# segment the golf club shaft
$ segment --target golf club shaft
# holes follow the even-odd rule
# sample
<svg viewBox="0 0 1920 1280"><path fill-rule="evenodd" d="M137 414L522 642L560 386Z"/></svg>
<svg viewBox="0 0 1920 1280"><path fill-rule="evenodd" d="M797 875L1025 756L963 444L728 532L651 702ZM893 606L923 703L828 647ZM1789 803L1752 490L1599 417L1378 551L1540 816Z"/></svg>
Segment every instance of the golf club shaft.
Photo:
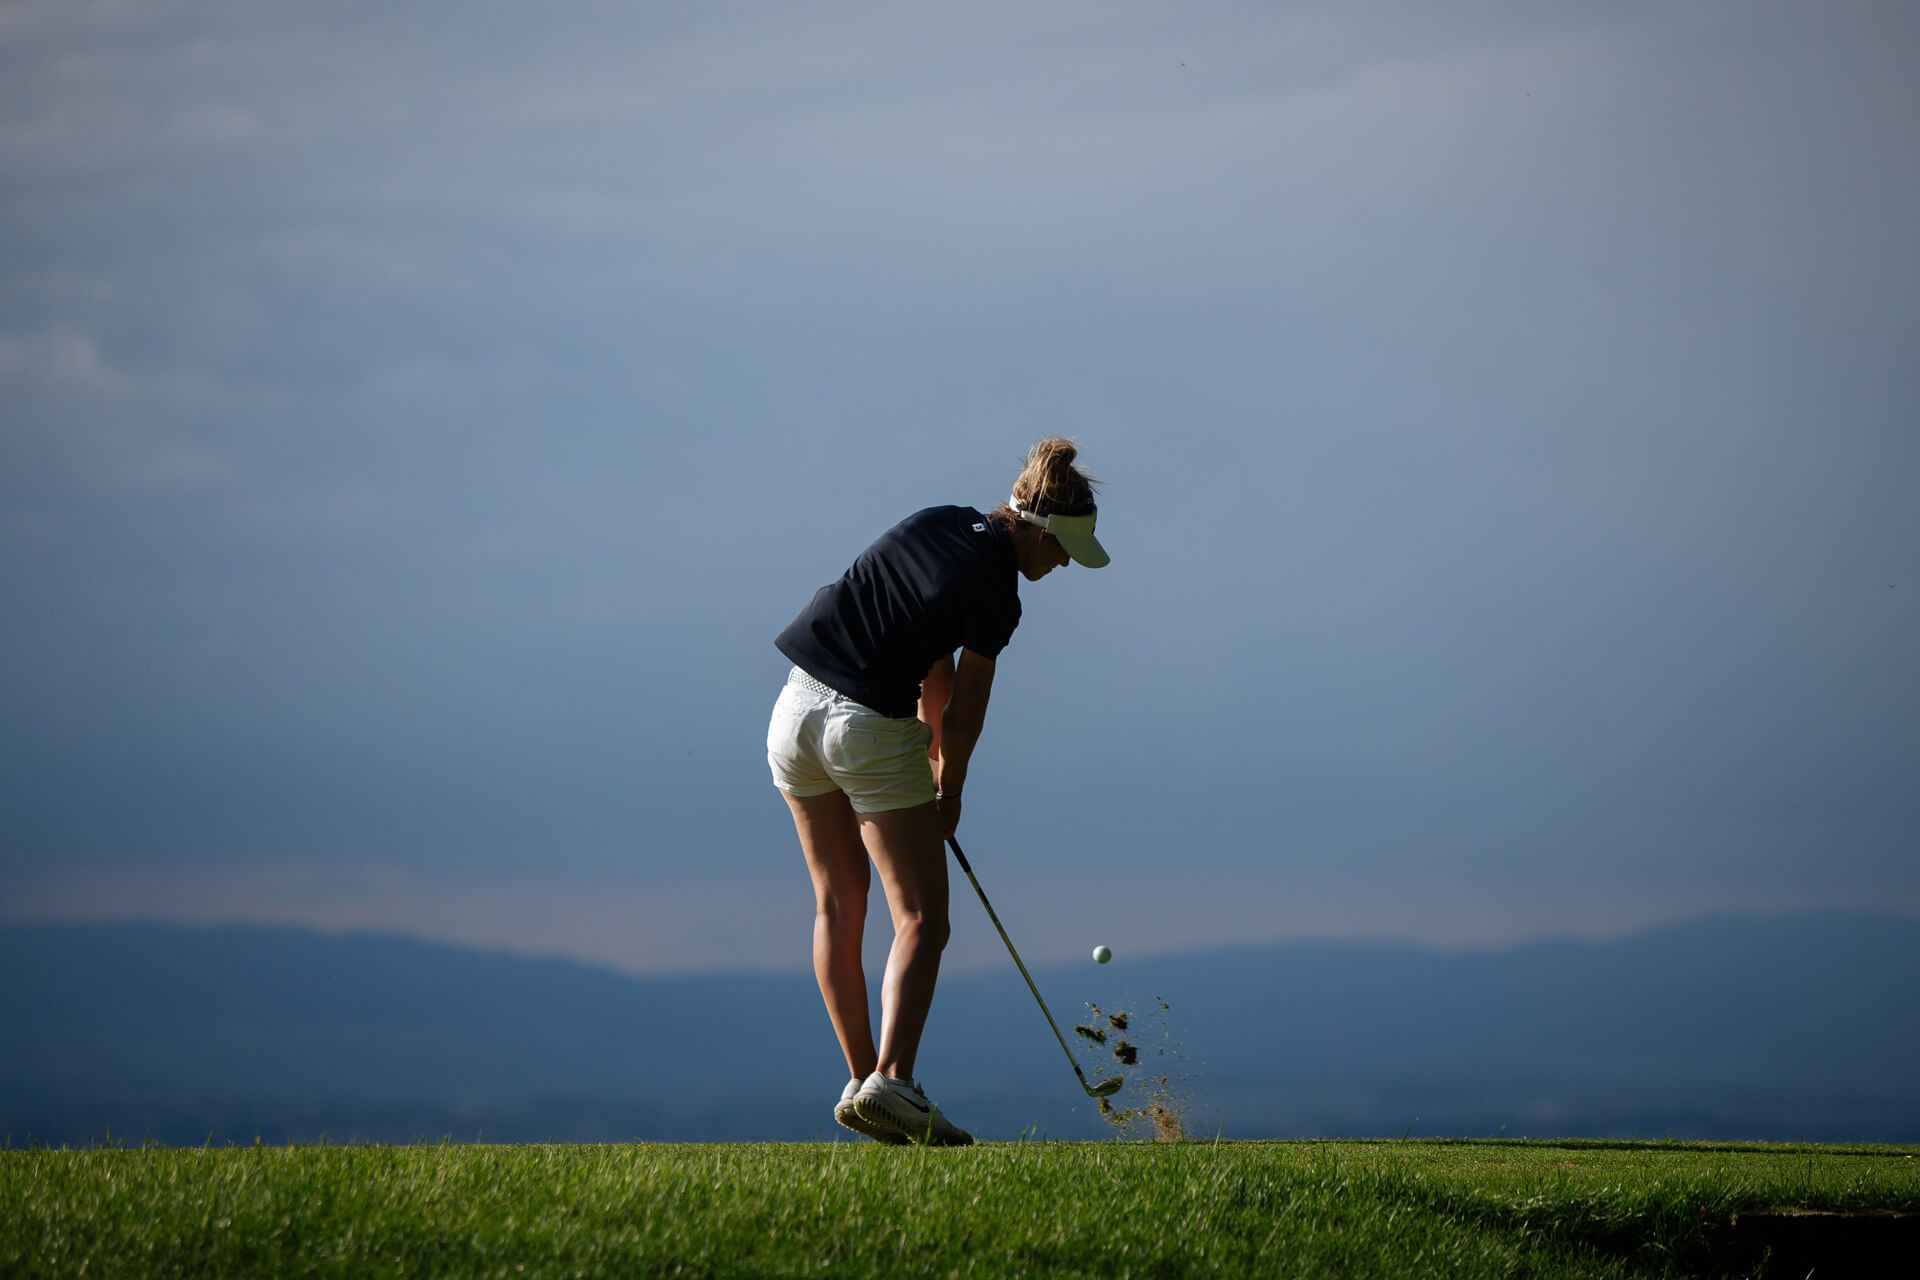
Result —
<svg viewBox="0 0 1920 1280"><path fill-rule="evenodd" d="M987 897L956 839L948 837L947 842L961 868L966 875L1048 1022L1086 1092L1091 1096L1101 1096L1090 1085L1059 1028Z"/></svg>

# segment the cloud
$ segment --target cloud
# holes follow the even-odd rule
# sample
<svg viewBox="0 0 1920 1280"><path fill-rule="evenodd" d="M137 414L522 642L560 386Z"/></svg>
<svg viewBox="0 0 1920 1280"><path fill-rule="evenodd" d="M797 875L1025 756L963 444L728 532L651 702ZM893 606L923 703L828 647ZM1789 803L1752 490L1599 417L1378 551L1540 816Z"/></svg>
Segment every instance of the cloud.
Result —
<svg viewBox="0 0 1920 1280"><path fill-rule="evenodd" d="M41 332L18 335L0 333L0 381L15 380L48 384L58 388L95 392L116 392L123 388L124 380L106 366L91 335L68 328L57 328Z"/></svg>
<svg viewBox="0 0 1920 1280"><path fill-rule="evenodd" d="M233 476L229 459L178 421L179 412L204 403L205 386L190 374L134 369L110 363L92 334L65 326L21 334L0 333L0 404L10 405L9 421L0 432L0 457L10 458L15 477L30 469L40 483L16 492L18 502L35 506L62 495L49 483L60 476L79 491L117 496L202 494L227 482Z"/></svg>

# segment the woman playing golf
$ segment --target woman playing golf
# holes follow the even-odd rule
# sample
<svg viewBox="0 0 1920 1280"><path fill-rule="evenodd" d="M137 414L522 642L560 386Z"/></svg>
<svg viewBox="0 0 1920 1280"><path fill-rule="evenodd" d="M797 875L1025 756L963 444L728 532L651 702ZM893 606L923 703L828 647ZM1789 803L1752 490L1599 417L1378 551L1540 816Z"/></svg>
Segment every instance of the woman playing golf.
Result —
<svg viewBox="0 0 1920 1280"><path fill-rule="evenodd" d="M1070 560L1095 569L1109 562L1095 535L1094 481L1073 465L1077 449L1066 439L1050 438L1033 447L1009 500L988 513L961 506L933 507L910 516L874 542L839 580L821 589L775 642L794 665L770 719L768 754L774 781L790 807L817 898L812 954L818 983L851 1074L833 1113L840 1125L884 1142L965 1145L973 1140L929 1101L914 1078L915 1059L949 932L947 875L943 840L955 833L970 759L984 723L995 667L1021 616L1017 578L1037 581ZM875 1048L861 950L872 869L877 867L895 930L882 987L882 1034Z"/></svg>

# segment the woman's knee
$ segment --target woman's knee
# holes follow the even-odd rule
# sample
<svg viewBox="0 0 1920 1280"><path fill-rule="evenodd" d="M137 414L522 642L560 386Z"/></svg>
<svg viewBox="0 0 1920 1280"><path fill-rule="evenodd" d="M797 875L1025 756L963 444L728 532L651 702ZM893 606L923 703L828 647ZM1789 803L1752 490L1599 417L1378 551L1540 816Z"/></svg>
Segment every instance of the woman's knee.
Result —
<svg viewBox="0 0 1920 1280"><path fill-rule="evenodd" d="M921 910L902 913L895 921L896 934L913 947L929 947L936 951L944 951L951 935L950 921L944 911Z"/></svg>
<svg viewBox="0 0 1920 1280"><path fill-rule="evenodd" d="M816 899L816 919L831 933L837 934L851 931L857 935L863 931L868 908L866 895L828 895Z"/></svg>

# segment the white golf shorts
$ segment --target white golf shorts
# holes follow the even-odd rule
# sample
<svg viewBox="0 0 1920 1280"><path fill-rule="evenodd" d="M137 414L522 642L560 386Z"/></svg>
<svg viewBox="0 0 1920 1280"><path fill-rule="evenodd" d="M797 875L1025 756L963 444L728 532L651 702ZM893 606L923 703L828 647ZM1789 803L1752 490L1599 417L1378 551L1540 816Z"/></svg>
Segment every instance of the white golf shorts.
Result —
<svg viewBox="0 0 1920 1280"><path fill-rule="evenodd" d="M810 797L843 790L857 813L876 813L931 803L936 796L928 754L933 729L918 718L889 718L831 689L795 666L775 705L768 730L768 758L775 786L797 797Z"/></svg>

